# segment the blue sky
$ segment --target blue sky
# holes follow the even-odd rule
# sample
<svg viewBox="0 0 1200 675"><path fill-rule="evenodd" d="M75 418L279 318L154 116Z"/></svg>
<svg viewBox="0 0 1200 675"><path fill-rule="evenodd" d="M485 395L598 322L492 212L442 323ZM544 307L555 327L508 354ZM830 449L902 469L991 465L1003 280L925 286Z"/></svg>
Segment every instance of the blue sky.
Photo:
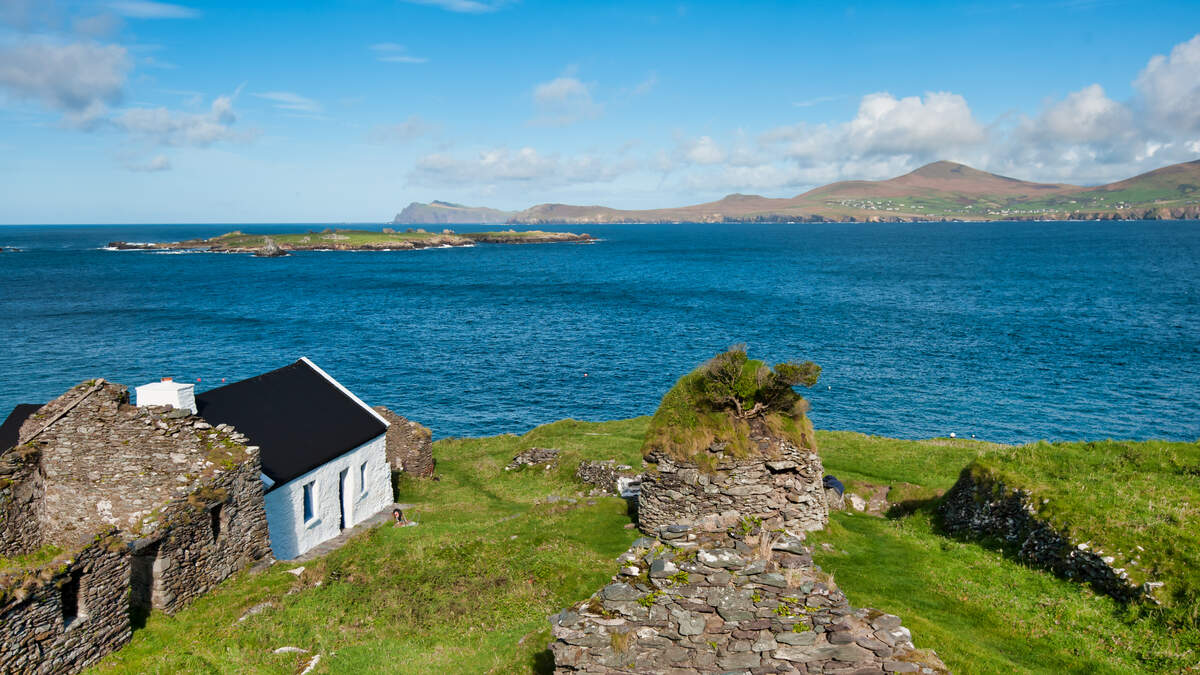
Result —
<svg viewBox="0 0 1200 675"><path fill-rule="evenodd" d="M698 203L736 192L789 196L837 179L890 177L937 159L951 159L1025 179L1093 183L1117 179L1174 162L1200 158L1200 4L1074 0L1048 3L835 3L571 2L444 0L369 2L199 2L0 0L0 223L213 222L366 222L386 220L409 202L437 199L514 209L549 201L640 208Z"/></svg>

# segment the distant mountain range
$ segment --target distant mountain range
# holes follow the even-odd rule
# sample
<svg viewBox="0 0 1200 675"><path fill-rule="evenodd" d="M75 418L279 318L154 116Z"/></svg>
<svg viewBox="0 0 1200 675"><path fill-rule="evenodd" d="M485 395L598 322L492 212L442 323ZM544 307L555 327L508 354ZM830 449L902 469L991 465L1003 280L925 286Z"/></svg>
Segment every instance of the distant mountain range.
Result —
<svg viewBox="0 0 1200 675"><path fill-rule="evenodd" d="M559 224L697 222L863 221L874 222L927 221L1169 219L1200 219L1200 160L1168 166L1115 183L1093 187L1029 182L976 170L966 165L945 161L934 162L899 177L881 181L839 181L790 198L770 198L754 195L732 194L718 201L683 207L646 210L620 210L602 206L541 204L516 212L438 202L409 204L392 222L399 224L464 224L468 223Z"/></svg>

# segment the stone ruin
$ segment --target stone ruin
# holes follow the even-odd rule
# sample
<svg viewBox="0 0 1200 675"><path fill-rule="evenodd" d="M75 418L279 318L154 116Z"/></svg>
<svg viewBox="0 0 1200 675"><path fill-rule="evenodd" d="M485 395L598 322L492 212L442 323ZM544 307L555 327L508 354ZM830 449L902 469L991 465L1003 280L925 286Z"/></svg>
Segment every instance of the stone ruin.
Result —
<svg viewBox="0 0 1200 675"><path fill-rule="evenodd" d="M20 427L18 444L0 457L0 556L46 562L23 564L13 561L0 572L0 629L6 637L0 647L0 671L8 673L70 673L92 664L130 640L132 621L153 609L174 613L233 573L270 554L258 449L229 426L214 427L185 409L131 406L126 388L99 380L79 385L32 414Z"/></svg>
<svg viewBox="0 0 1200 675"><path fill-rule="evenodd" d="M983 472L973 472L970 466L961 472L959 479L945 495L939 507L943 527L950 534L974 538L996 538L1015 548L1019 559L1034 566L1049 570L1067 578L1089 583L1096 589L1121 601L1139 600L1161 605L1156 593L1164 582L1149 580L1139 584L1131 580L1126 570L1113 567L1114 558L1104 555L1103 551L1092 551L1087 543L1074 541L1039 517L1033 497L1027 490L1013 489Z"/></svg>
<svg viewBox="0 0 1200 675"><path fill-rule="evenodd" d="M821 460L814 450L799 447L790 440L764 434L750 436L757 451L752 457L738 458L726 455L720 445L711 446L707 452L712 461L712 472L693 462L683 462L660 453L652 453L645 459L657 467L644 473L638 505L638 523L642 532L651 533L665 525L676 524L695 526L704 531L723 531L744 518L758 518L770 529L781 528L794 533L822 529L829 516L822 484L823 470Z"/></svg>
<svg viewBox="0 0 1200 675"><path fill-rule="evenodd" d="M512 461L504 467L506 471L510 471L519 469L523 467L529 467L542 465L547 469L551 468L557 460L560 453L559 449L547 448L540 448L534 447L523 451L514 457Z"/></svg>
<svg viewBox="0 0 1200 675"><path fill-rule="evenodd" d="M580 481L591 485L603 492L616 495L628 499L635 499L639 498L643 478L642 474L635 472L630 465L617 464L616 460L603 460L601 461L582 461L577 468L575 474Z"/></svg>
<svg viewBox="0 0 1200 675"><path fill-rule="evenodd" d="M435 464L432 452L432 433L430 429L416 422L408 420L383 406L377 406L373 409L382 416L389 424L385 439L387 460L394 471L403 471L414 476L426 478L434 476Z"/></svg>
<svg viewBox="0 0 1200 675"><path fill-rule="evenodd" d="M831 578L813 564L804 533L824 528L828 520L823 467L815 446L806 403L790 388L797 383L812 385L819 370L814 364L779 364L773 369L747 359L743 349L737 346L678 380L651 421L642 453L652 467L643 474L637 509L637 524L645 535L620 557L620 572L594 596L551 617L555 673L639 674L734 673L757 675L769 673L943 673L946 669L934 653L916 649L898 617L851 606Z"/></svg>
<svg viewBox="0 0 1200 675"><path fill-rule="evenodd" d="M747 522L745 527L726 533L698 532L687 526L673 525L662 528L657 537L641 537L618 560L622 566L610 583L588 599L551 617L555 674L563 675L580 673L682 675L686 673L852 673L859 675L894 673L943 673L948 671L934 653L916 648L898 616L852 607L830 577L816 568L800 538L776 534Z"/></svg>

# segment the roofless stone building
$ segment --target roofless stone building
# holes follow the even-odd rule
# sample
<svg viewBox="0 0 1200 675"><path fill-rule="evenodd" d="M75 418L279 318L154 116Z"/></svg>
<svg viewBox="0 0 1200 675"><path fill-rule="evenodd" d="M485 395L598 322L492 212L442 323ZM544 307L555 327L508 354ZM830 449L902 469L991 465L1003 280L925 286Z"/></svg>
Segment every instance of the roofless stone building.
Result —
<svg viewBox="0 0 1200 675"><path fill-rule="evenodd" d="M4 444L14 446L0 457L0 553L9 565L0 574L0 672L51 673L77 672L130 640L131 618L154 609L173 613L239 569L270 553L258 451L233 428L215 428L188 410L164 406L134 407L125 387L98 380L82 383L43 407L21 406L6 423Z"/></svg>
<svg viewBox="0 0 1200 675"><path fill-rule="evenodd" d="M193 385L165 380L137 388L138 406L131 405L126 387L98 380L82 383L46 405L19 405L0 427L0 635L0 673L65 673L79 671L130 640L132 623L152 610L175 612L235 572L271 554L283 559L293 558L380 512L392 504L391 473L386 450L387 421L309 360L303 358L293 364L195 396Z"/></svg>
<svg viewBox="0 0 1200 675"><path fill-rule="evenodd" d="M639 526L646 534L618 559L620 569L611 582L590 598L551 617L554 641L550 646L557 674L810 673L944 673L944 666L934 653L916 648L898 616L852 606L830 577L815 566L804 542L805 532L825 527L828 517L822 484L822 468L805 402L792 387L815 384L820 369L810 362L778 364L773 368L749 359L741 346L714 358L683 378L668 392L650 424L643 450L646 461L657 466L644 474L638 509Z"/></svg>

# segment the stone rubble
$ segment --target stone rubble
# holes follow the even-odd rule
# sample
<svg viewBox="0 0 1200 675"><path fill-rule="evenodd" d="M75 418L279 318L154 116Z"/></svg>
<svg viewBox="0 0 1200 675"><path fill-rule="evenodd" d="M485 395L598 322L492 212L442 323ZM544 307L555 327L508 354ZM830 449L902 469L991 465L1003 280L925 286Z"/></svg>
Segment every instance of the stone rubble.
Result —
<svg viewBox="0 0 1200 675"><path fill-rule="evenodd" d="M642 481L642 474L636 473L630 465L617 464L615 460L604 460L602 461L584 461L580 463L576 471L576 477L583 482L594 486L605 493L614 494L629 499L639 497Z"/></svg>
<svg viewBox="0 0 1200 675"><path fill-rule="evenodd" d="M515 470L525 466L552 465L557 459L560 452L558 449L534 447L524 451L515 456L511 462L504 467L506 471Z"/></svg>
<svg viewBox="0 0 1200 675"><path fill-rule="evenodd" d="M1091 550L1088 543L1075 542L1038 516L1038 511L1033 495L1025 490L1009 488L1001 482L983 474L975 475L970 467L964 469L955 485L944 496L940 509L944 529L951 534L973 538L996 537L1017 548L1017 556L1028 563L1052 571L1065 577L1089 583L1097 589L1119 600L1142 600L1155 604L1161 604L1155 594L1164 584L1150 579L1140 584L1130 579L1127 570L1112 567L1116 558Z"/></svg>
<svg viewBox="0 0 1200 675"><path fill-rule="evenodd" d="M914 648L911 635L898 617L874 610L853 608L829 577L820 571L799 539L758 528L751 532L711 533L671 524L652 537L641 537L618 560L622 568L609 584L588 599L551 617L555 673L634 674L734 673L758 675L768 673L843 673L866 674L948 672L933 652Z"/></svg>

